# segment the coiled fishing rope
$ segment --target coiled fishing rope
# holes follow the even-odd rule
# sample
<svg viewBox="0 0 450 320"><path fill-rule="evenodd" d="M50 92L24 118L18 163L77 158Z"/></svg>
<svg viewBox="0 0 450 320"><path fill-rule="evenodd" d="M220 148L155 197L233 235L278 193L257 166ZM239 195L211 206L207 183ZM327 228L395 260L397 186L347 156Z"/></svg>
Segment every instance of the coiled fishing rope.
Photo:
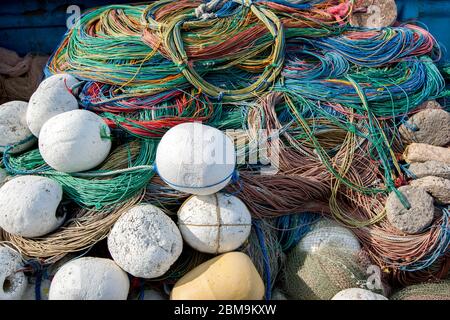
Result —
<svg viewBox="0 0 450 320"><path fill-rule="evenodd" d="M201 121L222 130L241 129L230 134L236 139L237 153L248 158L251 154L248 144L258 144L260 131L268 137L268 158L278 156L274 175L260 175L263 163L239 164L240 184L231 184L226 189L244 201L255 218L278 217L280 230L287 227L289 231L280 231L283 248L288 250L303 233L303 213L315 212L332 216L343 225L353 228L373 261L400 279L413 279L415 274L438 269L434 274L441 274L447 264L440 262L448 252L448 208L426 231L412 236L400 234L387 223L384 210L387 194L396 190L404 179L399 155L403 150L397 127L426 100L449 98L444 77L450 78L449 66L438 68L435 63L440 57L440 48L426 28L411 24L375 29L350 27L349 17L355 8L354 1L338 0L293 2L281 0L234 1L160 0L149 4L105 6L85 12L74 29L69 30L47 65L47 74L68 72L82 81L77 96L81 107L99 113L116 134L139 140L133 146L121 145L101 169L79 175L57 173L45 165L37 150L3 157L2 164L12 174L41 174L56 180L63 185L66 196L87 210L79 216L92 218L93 213L113 212L140 197L167 210L175 210L187 196L168 188L151 170L158 139L170 128L182 122ZM90 246L94 241L75 241L76 245L60 245L74 234L66 234L38 242L9 237L33 256L47 256L42 252L48 246L50 259L61 256L65 247L73 251ZM173 279L194 264L194 259L185 259L169 278ZM273 278L273 268L265 257L272 251L266 250L262 263ZM90 238L104 236L85 226ZM257 240L262 250L268 243ZM59 247L53 247L49 240L55 240ZM271 136L276 129L280 136Z"/></svg>
<svg viewBox="0 0 450 320"><path fill-rule="evenodd" d="M114 151L106 161L103 167L98 170L85 173L68 174L56 171L47 166L41 156L37 149L25 153L19 156L8 156L3 158L5 167L10 174L17 175L25 175L29 174L45 176L59 182L63 188L65 195L83 208L93 208L99 210L106 206L116 205L126 201L133 197L143 189L155 174L152 166L156 150L156 142L151 140L143 141L139 144L133 144L129 147L126 145Z"/></svg>

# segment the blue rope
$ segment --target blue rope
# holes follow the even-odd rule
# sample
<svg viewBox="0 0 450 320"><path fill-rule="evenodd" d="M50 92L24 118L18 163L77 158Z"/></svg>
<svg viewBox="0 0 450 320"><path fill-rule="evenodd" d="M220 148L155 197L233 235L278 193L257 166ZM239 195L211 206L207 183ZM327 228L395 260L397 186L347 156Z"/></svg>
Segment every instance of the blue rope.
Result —
<svg viewBox="0 0 450 320"><path fill-rule="evenodd" d="M277 219L277 227L280 231L279 232L279 241L282 248L283 252L287 252L296 246L299 242L311 229L314 223L318 221L322 217L318 214L310 213L300 213L302 214L297 214L282 216Z"/></svg>
<svg viewBox="0 0 450 320"><path fill-rule="evenodd" d="M145 283L144 279L141 278L139 281L140 281L140 291L139 293L138 300L144 300L145 294Z"/></svg>
<svg viewBox="0 0 450 320"><path fill-rule="evenodd" d="M441 75L434 65L429 63L430 59L424 58L421 59L412 59L406 60L398 64L395 68L391 69L391 76L400 79L405 79L398 83L393 82L388 79L384 79L382 83L374 82L377 70L368 69L360 70L352 70L348 74L359 83L371 83L371 86L364 86L363 90L368 102L370 103L371 110L375 115L384 116L387 103L392 103L394 108L396 99L408 105L397 109L395 114L404 114L424 101L436 98L444 87L445 83ZM295 67L295 61L291 62L288 61L283 71L285 78L284 84L276 83L276 90L283 91L287 91L294 95L298 95L305 99L327 103L351 104L355 111L362 114L366 111L359 106L361 101L354 86L340 82L332 82L325 78L320 78L321 74L310 74L304 78L299 76L291 69ZM324 75L332 71L322 71ZM415 102L407 104L406 101ZM326 65L322 68L328 68Z"/></svg>
<svg viewBox="0 0 450 320"><path fill-rule="evenodd" d="M414 124L409 123L407 119L406 118L401 121L401 122L407 129L413 132L417 132L419 130L418 127Z"/></svg>
<svg viewBox="0 0 450 320"><path fill-rule="evenodd" d="M443 219L441 226L440 225L441 231L436 247L433 252L418 262L413 263L409 265L400 267L400 270L405 271L411 272L418 271L425 269L429 267L441 257L447 254L449 250L450 242L450 227L449 229L450 210L449 212L450 207L445 207L447 208L442 208Z"/></svg>
<svg viewBox="0 0 450 320"><path fill-rule="evenodd" d="M228 1L216 12L215 13L218 18L222 18L233 15L242 10L242 6L241 6L237 3L232 1Z"/></svg>
<svg viewBox="0 0 450 320"><path fill-rule="evenodd" d="M428 39L424 34L416 30L405 27L388 27L382 29L372 37L365 39L352 39L344 35L314 39L308 39L300 38L296 39L309 43L317 48L338 53L342 55L349 61L357 65L371 67L377 67L404 58L411 57L417 49L421 47Z"/></svg>
<svg viewBox="0 0 450 320"><path fill-rule="evenodd" d="M42 300L41 287L44 274L45 270L43 265L37 260L32 259L34 260L29 260L25 263L25 267L33 269L32 270L32 274L36 277L34 290L35 292L35 299L38 300Z"/></svg>
<svg viewBox="0 0 450 320"><path fill-rule="evenodd" d="M36 300L42 300L41 295L41 289L42 277L42 273L40 272L39 271L36 275L35 292L35 296Z"/></svg>
<svg viewBox="0 0 450 320"><path fill-rule="evenodd" d="M270 0L270 2L276 3L285 6L293 8L300 10L304 10L311 9L314 4L316 4L326 1L324 0L306 0L302 2L304 3L298 3L296 4L288 1L280 0ZM254 1L257 2L262 2L267 0L257 0L259 1Z"/></svg>
<svg viewBox="0 0 450 320"><path fill-rule="evenodd" d="M405 165L400 164L400 166L402 170L408 178L415 179L417 179L417 177L413 172L409 170L409 164L405 164Z"/></svg>
<svg viewBox="0 0 450 320"><path fill-rule="evenodd" d="M241 178L240 177L238 170L235 170L232 176L231 181L232 184L236 184L240 187L237 190L231 193L230 194L230 195L235 196L241 193L243 189L243 182Z"/></svg>
<svg viewBox="0 0 450 320"><path fill-rule="evenodd" d="M266 245L264 235L262 231L259 226L259 221L254 219L253 223L260 245L264 259L264 269L266 286L265 295L265 299L267 300L271 300L272 285L271 282L271 271L270 267L268 254Z"/></svg>

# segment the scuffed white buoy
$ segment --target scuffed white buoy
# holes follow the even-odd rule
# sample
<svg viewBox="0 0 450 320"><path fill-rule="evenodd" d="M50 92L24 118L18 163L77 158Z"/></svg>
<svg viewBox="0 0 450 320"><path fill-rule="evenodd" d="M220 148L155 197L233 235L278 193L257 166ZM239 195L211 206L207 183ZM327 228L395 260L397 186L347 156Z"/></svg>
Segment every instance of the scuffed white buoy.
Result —
<svg viewBox="0 0 450 320"><path fill-rule="evenodd" d="M54 116L66 112L78 109L78 105L77 98L68 90L80 82L77 79L68 74L56 74L46 79L41 83L36 91L30 98L28 108L26 115L26 122L31 132L38 138L41 129L45 122Z"/></svg>
<svg viewBox="0 0 450 320"><path fill-rule="evenodd" d="M237 197L220 193L204 196L193 196L184 202L178 212L178 224L184 240L192 247L201 252L217 254L235 250L245 242L251 231L251 215L244 203Z"/></svg>
<svg viewBox="0 0 450 320"><path fill-rule="evenodd" d="M431 195L438 204L446 205L450 205L450 179L446 179L439 177L434 177L430 176L426 177L415 180L410 181L410 185L414 187L418 187L424 189L427 193Z"/></svg>
<svg viewBox="0 0 450 320"><path fill-rule="evenodd" d="M360 244L356 236L348 229L340 225L336 222L332 220L324 218L315 223L310 232L307 233L297 245L298 250L305 252L312 253L319 251L322 247L335 247L353 253L359 252L361 248Z"/></svg>
<svg viewBox="0 0 450 320"><path fill-rule="evenodd" d="M364 289L358 288L349 288L351 289L346 289L341 291L334 296L331 300L388 300L387 298L382 295L374 293L374 292Z"/></svg>
<svg viewBox="0 0 450 320"><path fill-rule="evenodd" d="M450 179L450 165L442 162L434 161L428 161L421 163L410 163L408 170L417 178L422 178L430 176L438 177L446 179Z"/></svg>
<svg viewBox="0 0 450 320"><path fill-rule="evenodd" d="M27 237L37 237L45 235L54 230L62 223L64 216L58 216L57 211L59 205L62 198L63 191L61 185L54 181L46 177L30 176L19 176L5 183L0 189L0 227L12 234Z"/></svg>
<svg viewBox="0 0 450 320"><path fill-rule="evenodd" d="M109 259L88 257L73 260L60 268L54 277L50 287L49 300L126 300L127 298L130 284L127 274L117 266L115 262Z"/></svg>
<svg viewBox="0 0 450 320"><path fill-rule="evenodd" d="M402 139L405 144L409 144L415 142L438 146L444 146L450 143L450 113L440 109L425 109L411 116L409 120L404 124L401 125L399 129Z"/></svg>
<svg viewBox="0 0 450 320"><path fill-rule="evenodd" d="M12 101L0 105L0 152L4 152L6 146L13 145L26 140L33 136L26 123L26 115L28 103L20 101ZM10 153L16 153L21 152L29 148L35 143L35 139L30 139L30 140L9 150Z"/></svg>
<svg viewBox="0 0 450 320"><path fill-rule="evenodd" d="M109 251L115 262L124 270L136 277L152 279L161 276L168 271L170 267L178 258L182 251L183 243L181 235L175 223L160 209L152 205L148 204L135 206L122 215L113 227L108 237L108 245Z"/></svg>
<svg viewBox="0 0 450 320"><path fill-rule="evenodd" d="M23 268L21 255L17 252L10 248L5 246L0 246L0 300L17 300L21 299L26 289L27 285L27 279L25 275L20 269Z"/></svg>
<svg viewBox="0 0 450 320"><path fill-rule="evenodd" d="M430 145L421 143L413 143L408 145L403 154L403 159L408 163L416 163L414 162L422 163L430 161L436 161L450 166L450 148L440 147Z"/></svg>
<svg viewBox="0 0 450 320"><path fill-rule="evenodd" d="M198 123L185 123L176 126L171 129L164 135L159 144L156 155L156 165L159 176L172 188L187 193L199 195L209 195L217 192L224 188L230 181L235 170L236 158L233 141L218 129Z"/></svg>
<svg viewBox="0 0 450 320"><path fill-rule="evenodd" d="M84 110L73 110L53 117L45 123L41 130L39 138L39 149L43 158L47 164L58 171L70 173L84 171L95 168L105 160L109 153L111 148L110 131L105 122L97 114Z"/></svg>
<svg viewBox="0 0 450 320"><path fill-rule="evenodd" d="M395 192L391 192L387 198L385 207L387 220L397 229L405 233L412 234L417 234L421 232L432 223L435 213L434 200L424 189L409 185L398 188L398 191L402 193L410 205L410 208L406 208Z"/></svg>

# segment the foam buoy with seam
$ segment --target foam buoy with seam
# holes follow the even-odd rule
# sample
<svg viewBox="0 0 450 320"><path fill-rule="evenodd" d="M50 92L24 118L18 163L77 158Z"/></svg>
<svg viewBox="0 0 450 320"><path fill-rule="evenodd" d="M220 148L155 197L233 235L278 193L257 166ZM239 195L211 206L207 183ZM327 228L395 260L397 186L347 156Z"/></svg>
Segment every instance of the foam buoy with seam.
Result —
<svg viewBox="0 0 450 320"><path fill-rule="evenodd" d="M155 161L158 173L162 180L174 189L191 194L202 195L207 195L215 193L224 188L231 180L235 169L236 157L233 141L221 131L215 128L198 123L185 123L176 126L169 130L163 137L158 146Z"/></svg>
<svg viewBox="0 0 450 320"><path fill-rule="evenodd" d="M231 251L236 249L243 244L250 234L251 228L251 215L244 203L236 197L222 193L216 193L216 194L204 196L191 196L180 208L178 212L178 224L184 240L192 247L201 252L217 254Z"/></svg>

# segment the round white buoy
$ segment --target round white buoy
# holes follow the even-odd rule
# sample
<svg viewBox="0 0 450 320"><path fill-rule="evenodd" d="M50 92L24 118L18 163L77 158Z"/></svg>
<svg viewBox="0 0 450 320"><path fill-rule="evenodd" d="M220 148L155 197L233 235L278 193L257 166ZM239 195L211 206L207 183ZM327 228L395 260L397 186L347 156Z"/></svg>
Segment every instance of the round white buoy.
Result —
<svg viewBox="0 0 450 320"><path fill-rule="evenodd" d="M0 246L0 300L16 300L21 299L26 289L27 285L27 279L24 273L20 271L18 272L23 266L22 263L22 258L20 254L12 249L8 247L4 246Z"/></svg>
<svg viewBox="0 0 450 320"><path fill-rule="evenodd" d="M43 158L47 164L58 171L70 173L84 171L95 168L105 160L109 153L111 148L110 131L105 122L97 114L84 110L73 110L53 117L44 124L40 132L39 141L39 149Z"/></svg>
<svg viewBox="0 0 450 320"><path fill-rule="evenodd" d="M297 246L298 250L309 253L313 253L318 251L324 247L333 247L341 249L351 253L358 253L361 249L359 241L355 235L348 229L340 225L336 222L332 220L324 218L315 223L310 232L307 233L300 241Z"/></svg>
<svg viewBox="0 0 450 320"><path fill-rule="evenodd" d="M365 289L357 288L350 288L341 291L334 296L331 300L389 300L384 296Z"/></svg>
<svg viewBox="0 0 450 320"><path fill-rule="evenodd" d="M57 215L57 210L63 195L62 187L56 182L46 177L30 176L19 176L5 183L0 189L0 227L12 234L27 237L37 237L45 235L59 227L65 217Z"/></svg>
<svg viewBox="0 0 450 320"><path fill-rule="evenodd" d="M122 215L113 227L108 237L108 249L115 262L124 270L136 277L152 279L161 276L168 271L170 267L178 258L182 251L183 243L181 235L175 223L160 209L152 205L148 204L135 206Z"/></svg>
<svg viewBox="0 0 450 320"><path fill-rule="evenodd" d="M234 172L236 163L236 156L233 141L218 129L198 123L185 123L176 126L169 130L163 137L158 145L155 162L159 176L171 187L176 190L192 194L201 195L207 195L215 193L224 188L230 181Z"/></svg>
<svg viewBox="0 0 450 320"><path fill-rule="evenodd" d="M192 196L183 203L178 212L178 224L184 240L193 248L201 252L216 254L232 251L236 249L243 244L248 237L251 231L251 216L249 211L243 202L235 196L228 195L221 193L204 196Z"/></svg>
<svg viewBox="0 0 450 320"><path fill-rule="evenodd" d="M4 152L7 145L12 145L24 141L33 136L26 123L26 115L28 103L20 101L12 101L0 105L0 152ZM30 140L9 150L12 153L19 153L29 148L35 143L35 139L30 139Z"/></svg>
<svg viewBox="0 0 450 320"><path fill-rule="evenodd" d="M130 285L127 274L117 266L115 262L109 259L88 257L75 259L61 267L53 278L50 289L49 300L126 300L127 298Z"/></svg>
<svg viewBox="0 0 450 320"><path fill-rule="evenodd" d="M56 74L46 79L41 83L36 91L30 98L28 108L26 115L26 122L31 132L38 138L41 129L45 122L54 116L66 112L78 109L78 105L77 98L68 90L80 82L77 79L68 74Z"/></svg>

